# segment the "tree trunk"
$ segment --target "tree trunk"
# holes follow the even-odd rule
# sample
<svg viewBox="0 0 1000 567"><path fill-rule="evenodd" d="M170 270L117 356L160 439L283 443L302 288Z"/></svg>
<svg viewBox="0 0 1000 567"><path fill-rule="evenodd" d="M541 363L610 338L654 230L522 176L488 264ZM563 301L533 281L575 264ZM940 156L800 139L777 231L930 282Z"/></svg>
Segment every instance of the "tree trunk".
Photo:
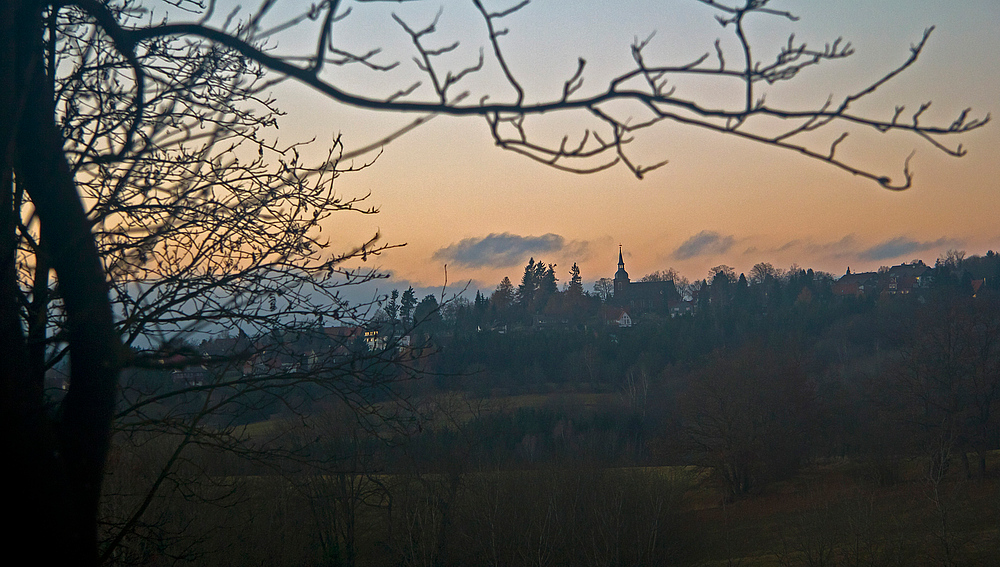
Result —
<svg viewBox="0 0 1000 567"><path fill-rule="evenodd" d="M120 350L108 297L107 285L94 239L63 150L63 140L55 122L54 95L44 69L42 2L38 0L6 0L0 9L0 143L3 161L3 243L3 292L19 293L10 255L18 244L11 224L21 212L14 209L13 191L23 189L31 200L65 306L71 364L70 385L56 415L46 409L41 376L29 371L29 346L24 339L19 309L5 297L0 313L4 347L10 351L2 375L2 413L6 460L14 481L6 486L12 498L13 533L6 534L22 548L64 564L96 565L97 511L105 458L108 451Z"/></svg>

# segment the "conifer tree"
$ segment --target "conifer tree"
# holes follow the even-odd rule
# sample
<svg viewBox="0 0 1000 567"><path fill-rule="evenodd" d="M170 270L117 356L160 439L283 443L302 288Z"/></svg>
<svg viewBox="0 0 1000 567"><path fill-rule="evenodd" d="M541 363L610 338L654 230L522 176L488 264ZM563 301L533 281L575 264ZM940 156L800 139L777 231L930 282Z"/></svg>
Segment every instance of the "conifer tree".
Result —
<svg viewBox="0 0 1000 567"><path fill-rule="evenodd" d="M534 301L539 284L538 266L542 266L544 270L544 266L540 261L537 265L532 257L529 262L525 267L521 282L517 291L517 302L520 307L528 310Z"/></svg>
<svg viewBox="0 0 1000 567"><path fill-rule="evenodd" d="M570 269L570 279L566 290L568 295L575 298L583 295L583 289L579 266L575 262Z"/></svg>
<svg viewBox="0 0 1000 567"><path fill-rule="evenodd" d="M539 281L539 291L544 295L550 295L554 294L558 291L557 282L558 281L555 274L555 264L548 264L546 268L544 269L543 274Z"/></svg>
<svg viewBox="0 0 1000 567"><path fill-rule="evenodd" d="M498 313L502 314L507 312L513 303L515 298L515 290L510 278L505 276L491 296L489 302Z"/></svg>
<svg viewBox="0 0 1000 567"><path fill-rule="evenodd" d="M413 289L411 285L402 295L400 306L400 314L401 320L405 325L409 325L413 314L413 310L417 303Z"/></svg>
<svg viewBox="0 0 1000 567"><path fill-rule="evenodd" d="M398 301L399 299L399 294L398 290L393 290L390 295L388 302L386 304L384 309L390 320L390 322L394 322L398 320L399 313L400 309Z"/></svg>

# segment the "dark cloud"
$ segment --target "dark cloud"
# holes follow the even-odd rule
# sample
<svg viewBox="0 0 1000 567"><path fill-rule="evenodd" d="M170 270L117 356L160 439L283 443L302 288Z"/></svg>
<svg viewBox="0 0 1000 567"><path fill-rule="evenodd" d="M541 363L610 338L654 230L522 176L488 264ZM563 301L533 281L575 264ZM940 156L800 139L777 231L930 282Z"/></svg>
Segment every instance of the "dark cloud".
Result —
<svg viewBox="0 0 1000 567"><path fill-rule="evenodd" d="M779 252L801 250L810 255L833 259L871 261L882 261L901 257L905 260L913 259L913 255L931 250L963 246L963 241L950 238L942 238L931 241L920 241L904 236L899 236L874 245L863 243L855 234L849 234L838 240L820 243L800 240L792 240L771 251Z"/></svg>
<svg viewBox="0 0 1000 567"><path fill-rule="evenodd" d="M526 260L529 256L562 251L568 248L579 251L583 245L579 243L567 243L562 236L551 233L539 236L522 236L508 233L494 234L479 238L467 238L438 250L433 255L434 260L450 262L474 268L483 267L507 267L517 265Z"/></svg>
<svg viewBox="0 0 1000 567"><path fill-rule="evenodd" d="M713 231L702 231L684 242L673 252L673 257L679 260L686 260L697 256L708 255L722 254L726 252L732 247L735 242L735 237L730 235L725 236Z"/></svg>
<svg viewBox="0 0 1000 567"><path fill-rule="evenodd" d="M910 239L906 237L897 237L869 248L859 253L859 257L864 260L880 261L908 255L937 248L960 245L961 243L953 239L942 238L935 241L921 242Z"/></svg>
<svg viewBox="0 0 1000 567"><path fill-rule="evenodd" d="M857 240L854 234L848 234L838 241L822 243L802 243L799 241L791 241L781 248L783 250L794 247L794 245L801 243L807 252L813 254L833 258L851 258L856 257L860 254L859 249L860 245Z"/></svg>
<svg viewBox="0 0 1000 567"><path fill-rule="evenodd" d="M788 250L797 246L801 245L800 241L796 239L788 242L777 248L776 251L781 252Z"/></svg>

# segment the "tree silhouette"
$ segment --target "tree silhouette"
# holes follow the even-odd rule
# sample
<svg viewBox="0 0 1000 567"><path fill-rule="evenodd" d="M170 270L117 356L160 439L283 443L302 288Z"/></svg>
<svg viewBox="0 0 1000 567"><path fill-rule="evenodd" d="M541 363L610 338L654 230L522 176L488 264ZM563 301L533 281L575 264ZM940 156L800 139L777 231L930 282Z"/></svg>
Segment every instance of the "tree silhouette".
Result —
<svg viewBox="0 0 1000 567"><path fill-rule="evenodd" d="M516 290L509 278L505 276L490 297L489 303L499 321L503 323L509 322L509 313L514 304L516 294Z"/></svg>
<svg viewBox="0 0 1000 567"><path fill-rule="evenodd" d="M400 317L404 325L409 325L413 318L413 310L417 304L417 300L412 285L402 294L400 305Z"/></svg>
<svg viewBox="0 0 1000 567"><path fill-rule="evenodd" d="M811 410L811 394L801 369L791 357L778 352L774 347L762 344L750 344L733 351L716 353L715 357L689 384L680 401L683 433L700 459L711 467L723 481L728 497L733 498L744 495L771 480L783 478L796 468L803 456L806 424Z"/></svg>
<svg viewBox="0 0 1000 567"><path fill-rule="evenodd" d="M566 289L567 294L572 298L576 298L580 297L584 294L580 270L577 264L574 263L570 271L570 279Z"/></svg>

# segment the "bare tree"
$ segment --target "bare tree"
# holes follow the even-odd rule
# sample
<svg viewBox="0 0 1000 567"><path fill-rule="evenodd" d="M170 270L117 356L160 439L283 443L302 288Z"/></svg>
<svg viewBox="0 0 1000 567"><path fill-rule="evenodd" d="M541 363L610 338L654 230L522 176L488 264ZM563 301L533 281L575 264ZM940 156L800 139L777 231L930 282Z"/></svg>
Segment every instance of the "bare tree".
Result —
<svg viewBox="0 0 1000 567"><path fill-rule="evenodd" d="M982 477L986 476L987 452L997 441L997 411L1000 404L1000 352L998 346L1000 323L997 317L1000 303L994 294L983 293L975 298L939 299L923 308L916 320L898 366L893 370L892 377L904 404L903 416L910 425L916 426L915 434L920 452L929 458L930 478L941 479L947 474L954 458L961 459L967 479L973 476L973 467L969 459L970 451L977 454L976 472Z"/></svg>
<svg viewBox="0 0 1000 567"><path fill-rule="evenodd" d="M458 51L460 43L434 41L441 12L422 27L391 16L414 45L416 65L424 77L382 98L345 91L323 72L335 63L360 61L379 73L397 68L398 63L375 64L376 51L357 56L334 45L335 28L347 19L351 9L342 9L339 2L324 2L312 8L308 14L282 20L268 16L276 2L269 2L242 27L213 27L205 17L195 23L169 23L114 32L122 44L138 49L150 39L181 35L198 36L228 47L274 71L302 81L340 102L371 109L484 117L497 145L561 169L586 173L622 164L639 177L667 162L645 166L634 163L625 149L635 134L663 121L677 122L788 149L870 179L889 189L906 189L913 179L905 166L901 182L839 159L837 149L850 134L842 130L857 126L881 132L896 130L912 133L952 156L965 155L962 146L948 147L940 139L981 127L990 118L974 119L966 109L952 123L940 126L921 124L920 118L930 105L924 104L908 117L905 108L898 107L893 116L880 119L856 114L852 107L915 63L933 30L929 28L905 60L873 82L861 86L837 103L830 99L807 111L770 107L763 98L763 86L795 79L803 69L853 55L853 47L839 39L818 50L790 39L772 62L759 60L745 26L750 17L775 17L795 21L794 14L769 8L767 0L756 0L729 5L713 0L697 0L717 11L716 19L735 34L740 46L739 64L730 64L718 42L702 57L680 64L658 64L647 60L644 54L653 38L631 45L635 67L615 77L601 93L582 94L586 61L581 60L575 73L565 81L561 98L533 103L513 72L501 45L507 30L504 19L526 8L528 1L493 11L473 0L488 33L487 46L514 96L511 102L491 102L492 92L471 101L471 91L459 91L461 81L485 68L485 55L466 67L443 68L440 56ZM556 111L579 110L590 114L599 126L585 131L576 144L565 138L551 147L530 138L526 118ZM673 82L679 77L694 75L724 84L741 83L737 105L727 109L711 109L675 94ZM284 56L272 55L254 46L307 19L322 21L316 48L313 52ZM810 146L803 140L819 130L836 130L831 140L820 146ZM648 116L633 111L621 118L607 106L620 102L633 103ZM772 134L775 122L788 125Z"/></svg>
<svg viewBox="0 0 1000 567"><path fill-rule="evenodd" d="M65 147L109 282L117 332L133 370L122 374L113 425L114 466L106 478L100 517L101 562L136 563L152 548L159 554L194 553L193 536L162 520L161 504L177 497L231 505L239 493L237 484L211 482L200 460L224 453L259 467L321 465L326 458L288 448L280 436L247 436L246 422L276 412L291 415L306 411L318 396L336 396L363 413L371 400L392 398L391 383L402 376L393 335L379 349L354 350L355 333L340 337L326 336L324 326L361 324L373 308L371 304L349 305L337 294L342 288L378 277L374 271L346 269L344 263L384 251L377 234L342 253L331 253L320 228L335 213L375 213L359 199L338 195L333 184L345 170L339 168L340 139L332 140L326 158L308 166L299 156L300 145L281 147L271 140L278 111L258 90L262 72L231 53L165 44L156 48L163 62L147 65L146 111L139 122L128 126L138 134L132 153L112 157L94 148L113 148L121 141L124 98L113 96L129 64L92 37L93 30L78 12L68 10L48 25L66 31L51 42L48 74L53 78L60 131L65 132ZM70 359L61 290L48 276L48 245L39 232L32 199L17 191L14 205L21 218L17 226L19 279L33 378L41 385L45 371ZM193 330L231 333L236 339L210 343L210 351L183 343L183 333Z"/></svg>
<svg viewBox="0 0 1000 567"><path fill-rule="evenodd" d="M606 301L613 296L614 288L614 282L609 278L601 278L595 281L593 289L596 296L600 298L602 301Z"/></svg>
<svg viewBox="0 0 1000 567"><path fill-rule="evenodd" d="M689 443L701 460L722 479L728 498L736 498L756 490L769 482L786 476L796 469L804 455L805 430L809 424L811 393L797 362L774 348L759 344L746 346L734 351L717 353L714 361L702 371L693 374L680 400L681 427Z"/></svg>
<svg viewBox="0 0 1000 567"><path fill-rule="evenodd" d="M267 0L244 18L216 13L216 3L171 0L166 19L146 18L137 2L88 0L11 0L0 7L0 172L3 279L0 339L13 354L3 369L0 411L16 476L13 486L33 487L18 493L18 505L28 513L14 537L40 539L40 524L64 540L49 553L84 564L95 563L96 515L115 406L118 370L133 358L123 346L109 294L109 274L141 273L143 245L138 246L138 261L104 264L96 237L117 213L90 208L87 185L109 174L104 164L122 164L146 154L156 159L157 136L198 138L189 125L170 123L172 111L186 108L218 85L196 86L201 76L224 80L234 69L265 68L276 81L288 76L343 104L369 109L419 114L410 126L383 138L384 143L437 114L481 117L497 145L566 171L589 172L621 164L638 177L666 162L641 165L627 153L632 136L661 122L681 123L797 152L896 190L910 186L912 178L907 162L898 181L843 160L836 151L854 128L908 133L953 156L963 155L963 147L945 145L944 138L982 127L987 121L964 111L951 123L936 126L920 122L926 104L908 116L901 107L888 117L875 118L856 113L854 105L910 67L921 54L931 31L914 46L909 57L877 80L861 86L837 103L828 100L807 111L772 107L760 97L760 85L792 79L808 67L849 56L853 49L839 41L817 50L790 40L772 63L758 60L744 24L751 17L795 18L792 14L769 8L765 0L729 5L713 0L701 0L738 39L740 64L731 64L719 44L697 60L665 65L647 60L648 39L631 46L634 64L594 94L582 89L586 63L582 59L556 99L534 102L514 75L504 51L505 18L526 8L527 1L494 10L474 0L485 30L483 55L466 65L446 70L442 55L457 54L459 43L435 41L436 17L419 24L392 17L412 44L421 81L403 83L387 94L357 93L340 84L331 67L354 64L380 73L395 68L395 62L379 63L377 50L359 54L337 44L336 28L349 24L349 10L338 1L322 1L294 16L276 9L277 0ZM38 236L31 247L39 256L30 269L40 302L51 272L57 277L62 335L72 361L69 388L54 417L45 404L38 363L45 340L23 330L18 275L20 238ZM741 84L739 102L728 108L710 108L675 94L673 79L688 76ZM575 139L545 144L529 129L528 118L555 111L581 111L596 122ZM484 67L487 52L501 71L504 87L514 94L503 101L493 92L476 100L459 86ZM163 166L146 169L147 183L130 176L110 181L106 204L157 186ZM315 33L315 50L282 55L267 48L273 38L294 28ZM178 205L177 211L141 227L153 249L160 233L150 226L172 226L194 212ZM61 86L85 83L59 80L61 72L90 68L98 80L79 90L60 91ZM174 64L186 51L204 62L179 75ZM170 310L182 320L190 305L179 301ZM805 142L821 131L832 131L817 147ZM160 130L146 128L152 116L163 116ZM198 187L180 182L187 195L197 195ZM289 188L300 187L294 176L283 180ZM77 115L90 117L67 129ZM197 235L192 242L197 251L203 240ZM134 218L147 219L140 206ZM621 115L617 103L632 109ZM34 332L47 327L36 320Z"/></svg>
<svg viewBox="0 0 1000 567"><path fill-rule="evenodd" d="M319 395L335 395L355 407L393 394L387 390L400 375L393 336L378 351L350 351L352 336L333 341L322 335L323 326L362 322L372 305L347 305L338 295L340 288L377 277L373 270L346 270L344 262L384 251L376 235L341 254L331 254L319 231L332 213L375 213L358 199L339 196L334 189L342 145L335 138L324 161L308 166L298 157L300 146L279 147L267 138L278 114L273 102L259 94L260 71L230 53L164 44L154 49L161 61L147 64L145 110L137 123L122 122L130 102L117 91L129 66L107 43L94 40L95 30L78 11L65 10L47 21L50 36L48 66L69 169L73 172L111 290L110 301L126 364L144 369L123 374L114 415L116 473L134 465L131 455L144 455L126 484L107 482L100 516L101 562L131 562L141 557L143 547L170 554L169 539L190 554L190 536L157 519L158 502L180 493L185 498L230 502L236 487L206 483L205 470L190 453L227 452L261 466L274 465L282 458L298 464L307 460L301 452L290 451L278 438L249 437L241 431L247 415L259 415L269 407L298 412ZM15 183L12 206L17 247L16 276L27 338L26 375L40 388L47 370L72 358L73 371L77 365L63 282L49 279L51 248L34 199ZM207 354L178 342L179 333L194 329L229 332L244 337L234 350ZM197 380L176 382L162 377L185 366L202 368ZM107 153L121 143L125 127L137 135L132 151L118 155ZM305 363L278 369L267 362L306 358L302 343L317 343Z"/></svg>
<svg viewBox="0 0 1000 567"><path fill-rule="evenodd" d="M779 268L775 268L772 264L765 262L761 262L754 265L750 272L749 280L752 285L760 285L770 281L780 281L783 275L783 270Z"/></svg>

